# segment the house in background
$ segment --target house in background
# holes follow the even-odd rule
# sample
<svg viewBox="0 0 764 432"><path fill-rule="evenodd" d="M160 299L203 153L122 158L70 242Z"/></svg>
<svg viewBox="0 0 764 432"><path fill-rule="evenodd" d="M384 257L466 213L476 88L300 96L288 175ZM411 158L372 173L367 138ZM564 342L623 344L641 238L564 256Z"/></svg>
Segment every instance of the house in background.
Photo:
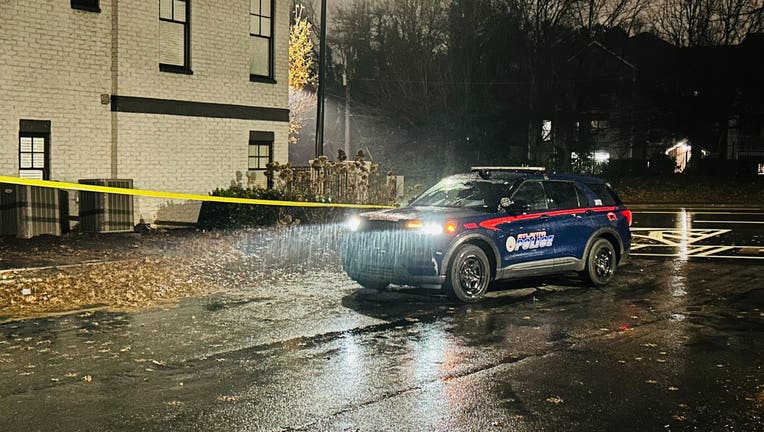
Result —
<svg viewBox="0 0 764 432"><path fill-rule="evenodd" d="M265 165L270 161L288 161L288 35L290 1L284 0L41 0L34 1L8 0L0 2L0 175L76 182L81 179L132 179L134 188L205 194L218 187L228 187L236 176L245 174L259 185L266 186ZM156 222L159 210L175 204L155 199L135 198L135 221ZM72 213L76 215L76 194L70 194Z"/></svg>
<svg viewBox="0 0 764 432"><path fill-rule="evenodd" d="M764 84L760 77L764 75L764 65L761 54L764 50L764 34L750 34L738 45L679 48L647 33L630 37L616 28L601 40L589 43L568 59L562 86L555 95L554 104L547 103L545 117L551 122L551 135L541 124L541 135L550 137L546 155L538 155L537 160L554 159L560 167L567 166L567 156L586 153L596 162L621 161L621 165L636 174L649 167L650 162L665 156L675 159L676 167L683 170L691 158L706 158L702 169L754 174L758 163L764 162Z"/></svg>

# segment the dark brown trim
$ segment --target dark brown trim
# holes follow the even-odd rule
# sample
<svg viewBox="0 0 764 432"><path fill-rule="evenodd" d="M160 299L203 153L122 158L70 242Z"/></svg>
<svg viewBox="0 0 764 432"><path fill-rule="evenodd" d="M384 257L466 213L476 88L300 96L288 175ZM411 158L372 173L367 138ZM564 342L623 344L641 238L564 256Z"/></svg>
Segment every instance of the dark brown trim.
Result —
<svg viewBox="0 0 764 432"><path fill-rule="evenodd" d="M22 132L28 133L49 134L51 131L51 121L47 120L32 120L20 119L19 124L19 131Z"/></svg>
<svg viewBox="0 0 764 432"><path fill-rule="evenodd" d="M176 73L178 74L193 75L193 71L189 68L185 66L174 65L159 63L159 70L163 72Z"/></svg>
<svg viewBox="0 0 764 432"><path fill-rule="evenodd" d="M275 141L275 133L270 131L250 131L249 141L251 142L260 141L264 141L271 142Z"/></svg>
<svg viewBox="0 0 764 432"><path fill-rule="evenodd" d="M172 115L199 117L238 119L289 122L289 110L285 109L251 106L212 103L138 97L111 95L111 111L116 112L123 112Z"/></svg>
<svg viewBox="0 0 764 432"><path fill-rule="evenodd" d="M264 83L271 84L277 84L276 80L270 77L266 77L257 75L250 74L250 82Z"/></svg>
<svg viewBox="0 0 764 432"><path fill-rule="evenodd" d="M101 11L99 4L99 0L71 0L70 3L72 9L80 10L84 11L100 13Z"/></svg>

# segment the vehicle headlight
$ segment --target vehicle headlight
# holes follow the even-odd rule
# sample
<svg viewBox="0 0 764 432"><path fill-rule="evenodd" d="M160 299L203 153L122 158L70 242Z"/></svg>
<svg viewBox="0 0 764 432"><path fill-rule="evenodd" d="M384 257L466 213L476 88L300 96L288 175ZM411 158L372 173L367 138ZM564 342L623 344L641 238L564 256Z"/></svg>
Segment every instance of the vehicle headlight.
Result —
<svg viewBox="0 0 764 432"><path fill-rule="evenodd" d="M444 232L444 228L442 224L433 222L424 222L417 220L408 221L405 225L407 229L417 230L427 234L436 235L442 234Z"/></svg>
<svg viewBox="0 0 764 432"><path fill-rule="evenodd" d="M438 223L425 223L422 229L422 231L428 234L435 235L439 235L443 233L444 229L443 225L442 225Z"/></svg>
<svg viewBox="0 0 764 432"><path fill-rule="evenodd" d="M360 228L361 222L361 221L360 217L356 216L352 216L347 222L347 227L352 231L356 231Z"/></svg>

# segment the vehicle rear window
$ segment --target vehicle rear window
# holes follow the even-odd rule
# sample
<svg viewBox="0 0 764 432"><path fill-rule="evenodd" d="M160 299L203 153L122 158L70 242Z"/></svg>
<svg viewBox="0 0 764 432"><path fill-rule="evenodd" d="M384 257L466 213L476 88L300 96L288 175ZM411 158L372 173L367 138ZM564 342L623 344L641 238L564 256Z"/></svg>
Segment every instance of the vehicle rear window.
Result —
<svg viewBox="0 0 764 432"><path fill-rule="evenodd" d="M586 185L596 196L595 201L592 205L599 206L616 206L621 205L621 201L616 194L607 184L601 183L587 183Z"/></svg>
<svg viewBox="0 0 764 432"><path fill-rule="evenodd" d="M578 208L579 206L577 194L575 186L572 182L562 181L548 181L544 183L544 187L547 197L550 209L565 209Z"/></svg>

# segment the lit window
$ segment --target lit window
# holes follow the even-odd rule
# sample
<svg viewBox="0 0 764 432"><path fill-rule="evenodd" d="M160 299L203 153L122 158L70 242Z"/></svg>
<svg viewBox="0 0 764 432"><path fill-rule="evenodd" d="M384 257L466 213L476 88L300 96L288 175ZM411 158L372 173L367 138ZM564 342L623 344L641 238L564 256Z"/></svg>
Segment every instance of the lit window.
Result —
<svg viewBox="0 0 764 432"><path fill-rule="evenodd" d="M271 151L272 143L268 142L260 142L257 141L249 143L249 165L248 167L250 171L257 170L265 170L267 165L271 160Z"/></svg>
<svg viewBox="0 0 764 432"><path fill-rule="evenodd" d="M273 74L273 0L250 0L249 28L250 30L250 60L249 67L250 79L254 81L261 80L272 80Z"/></svg>
<svg viewBox="0 0 764 432"><path fill-rule="evenodd" d="M190 74L190 34L189 29L190 7L190 0L160 0L159 5L160 27L160 70L168 72L186 73Z"/></svg>
<svg viewBox="0 0 764 432"><path fill-rule="evenodd" d="M552 137L552 121L550 120L544 120L542 124L542 140L545 142L551 141Z"/></svg>
<svg viewBox="0 0 764 432"><path fill-rule="evenodd" d="M275 138L275 133L267 131L250 131L249 135L248 162L248 170L251 172L259 171L265 173L268 163L273 162L273 145ZM271 179L269 178L268 187L272 187Z"/></svg>

